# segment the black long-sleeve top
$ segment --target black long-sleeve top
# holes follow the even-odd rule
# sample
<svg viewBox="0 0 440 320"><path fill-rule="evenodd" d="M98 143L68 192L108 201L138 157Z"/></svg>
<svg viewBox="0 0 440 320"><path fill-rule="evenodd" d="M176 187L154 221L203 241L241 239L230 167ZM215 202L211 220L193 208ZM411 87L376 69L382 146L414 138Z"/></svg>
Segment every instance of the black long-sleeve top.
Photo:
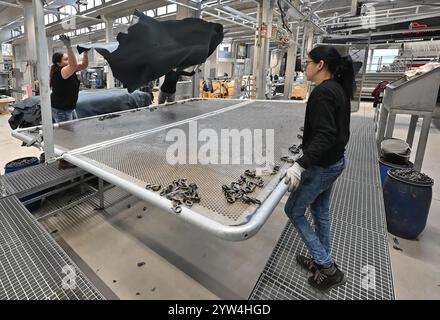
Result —
<svg viewBox="0 0 440 320"><path fill-rule="evenodd" d="M194 72L196 71L188 72L181 70L176 71L172 70L165 75L165 77L164 81L160 88L162 92L171 93L171 94L176 92L176 86L180 75L187 76L192 76L196 73Z"/></svg>
<svg viewBox="0 0 440 320"><path fill-rule="evenodd" d="M339 83L333 80L326 80L316 87L311 93L306 108L303 138L303 155L297 162L304 168L308 168L313 165L327 167L337 162L343 157L350 133L350 118L351 108L350 99L346 96L342 87Z"/></svg>

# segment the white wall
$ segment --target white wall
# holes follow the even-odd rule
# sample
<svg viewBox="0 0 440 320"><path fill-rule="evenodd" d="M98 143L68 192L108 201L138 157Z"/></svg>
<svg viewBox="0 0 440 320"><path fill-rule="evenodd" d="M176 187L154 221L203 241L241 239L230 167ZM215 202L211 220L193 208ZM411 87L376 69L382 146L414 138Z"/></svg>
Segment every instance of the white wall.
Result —
<svg viewBox="0 0 440 320"><path fill-rule="evenodd" d="M217 62L217 76L223 76L225 72L226 73L230 76L232 75L233 65L231 62Z"/></svg>

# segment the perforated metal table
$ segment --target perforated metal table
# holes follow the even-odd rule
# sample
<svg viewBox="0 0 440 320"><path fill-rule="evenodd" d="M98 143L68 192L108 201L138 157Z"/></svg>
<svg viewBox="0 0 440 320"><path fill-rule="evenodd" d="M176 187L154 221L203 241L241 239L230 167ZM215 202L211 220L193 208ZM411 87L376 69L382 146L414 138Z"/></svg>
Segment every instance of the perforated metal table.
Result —
<svg viewBox="0 0 440 320"><path fill-rule="evenodd" d="M160 108L154 112L144 109L138 111L117 113L121 116L101 121L96 117L70 122L55 128L55 138L58 155L84 169L122 188L141 199L152 203L173 214L170 203L157 194L144 189L145 183L157 183L165 185L177 178L185 177L199 185L202 202L190 209L186 208L176 216L221 238L229 240L244 240L256 233L285 193L285 186L280 180L280 175L265 177L264 187L256 193L256 197L262 200L262 206L246 205L242 203L228 204L222 194L221 185L235 181L245 169L255 167L257 163L224 165L210 164L205 165L187 164L170 165L165 161L166 151L170 144L165 138L170 129L180 129L188 136L190 124L197 122L197 132L206 129L213 129L217 132L223 129L274 129L275 160L288 153L287 148L294 143L300 142L296 137L304 119L304 104L291 102L229 100L205 100L201 101L189 101ZM378 171L373 122L368 119L352 116L351 137L347 152L348 166L333 189L331 210L332 214L333 254L348 278L348 284L323 295L313 291L307 283L307 274L295 264L295 253L305 253L305 248L291 224L287 224L251 295L250 299L393 299L394 295L386 232L386 225ZM32 141L36 132L35 128L17 131L14 135L24 141ZM365 276L374 274L374 289L368 286L370 279ZM285 165L277 160L278 165Z"/></svg>
<svg viewBox="0 0 440 320"><path fill-rule="evenodd" d="M139 198L149 202L175 215L171 201L155 192L144 189L147 183L159 184L165 186L180 178L186 178L189 182L198 184L201 202L190 208L182 207L182 212L176 216L219 237L229 240L244 240L255 234L262 226L286 191L286 186L280 182L280 177L288 165L280 160L281 156L289 155L288 149L293 143L301 144L297 137L304 120L304 104L286 101L278 102L231 100L201 100L181 102L172 106L160 107L151 113L148 108L118 113L116 117L104 120L98 117L69 122L55 127L56 152L66 160L99 177L126 190ZM236 130L250 133L250 137L255 139L260 131L262 142L262 151L266 150L266 138L274 145L274 156L275 164L283 167L278 174L263 176L264 186L254 192L253 196L262 202L261 206L247 204L240 202L229 204L223 194L222 185L228 185L239 178L246 169L254 169L266 165L255 158L247 159L244 152L227 154L230 164L191 164L191 157L197 154L204 142L199 141L197 146L191 146L194 140L187 141L189 151L186 164L170 164L167 160L167 151L174 142L166 138L170 132L177 129L189 139L202 133L207 129L219 133L226 129ZM32 140L37 130L31 128L14 132L15 136L25 141ZM226 149L232 150L233 139L228 139L225 144L219 138L218 152L219 158L224 155ZM248 141L240 145L240 151L244 150Z"/></svg>

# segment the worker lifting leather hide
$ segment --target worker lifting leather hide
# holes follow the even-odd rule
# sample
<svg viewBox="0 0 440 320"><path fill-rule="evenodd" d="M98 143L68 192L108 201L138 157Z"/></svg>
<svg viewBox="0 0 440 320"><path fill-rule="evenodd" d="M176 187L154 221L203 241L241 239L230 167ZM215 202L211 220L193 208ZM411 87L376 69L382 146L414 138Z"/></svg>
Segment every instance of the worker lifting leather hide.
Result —
<svg viewBox="0 0 440 320"><path fill-rule="evenodd" d="M188 18L181 20L158 21L145 15L136 9L133 16L138 21L130 26L127 33L119 33L117 37L117 43L78 45L78 52L81 53L85 50L93 48L101 54L108 62L112 70L114 77L121 81L130 92L152 80L159 78L174 68L185 68L204 63L207 59L216 49L223 39L223 25L195 18Z"/></svg>

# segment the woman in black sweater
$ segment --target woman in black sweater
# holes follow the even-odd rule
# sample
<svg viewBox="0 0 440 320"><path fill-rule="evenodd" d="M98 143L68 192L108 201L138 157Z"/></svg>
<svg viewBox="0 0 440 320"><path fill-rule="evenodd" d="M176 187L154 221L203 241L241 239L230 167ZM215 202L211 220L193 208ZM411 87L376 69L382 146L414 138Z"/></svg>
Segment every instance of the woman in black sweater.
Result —
<svg viewBox="0 0 440 320"><path fill-rule="evenodd" d="M329 215L331 189L333 184L345 168L345 147L349 140L351 107L350 103L354 89L354 73L353 64L350 57L342 57L333 46L318 46L311 51L304 62L305 72L307 79L315 83L316 87L311 93L307 103L304 127L303 142L303 156L287 170L285 181L291 193L284 210L306 245L311 256L296 255L296 259L299 264L314 274L308 280L310 285L320 290L328 290L333 287L345 283L345 277L333 260L331 254L330 220ZM315 226L314 231L304 215L308 207L310 207Z"/></svg>
<svg viewBox="0 0 440 320"><path fill-rule="evenodd" d="M52 115L54 122L60 122L72 120L77 118L75 109L78 98L80 83L75 72L86 69L88 66L88 51L84 52L82 63L78 64L72 48L70 38L61 34L60 39L67 48L67 53L54 53L52 59L53 64L50 71L50 86L52 90L51 97Z"/></svg>

